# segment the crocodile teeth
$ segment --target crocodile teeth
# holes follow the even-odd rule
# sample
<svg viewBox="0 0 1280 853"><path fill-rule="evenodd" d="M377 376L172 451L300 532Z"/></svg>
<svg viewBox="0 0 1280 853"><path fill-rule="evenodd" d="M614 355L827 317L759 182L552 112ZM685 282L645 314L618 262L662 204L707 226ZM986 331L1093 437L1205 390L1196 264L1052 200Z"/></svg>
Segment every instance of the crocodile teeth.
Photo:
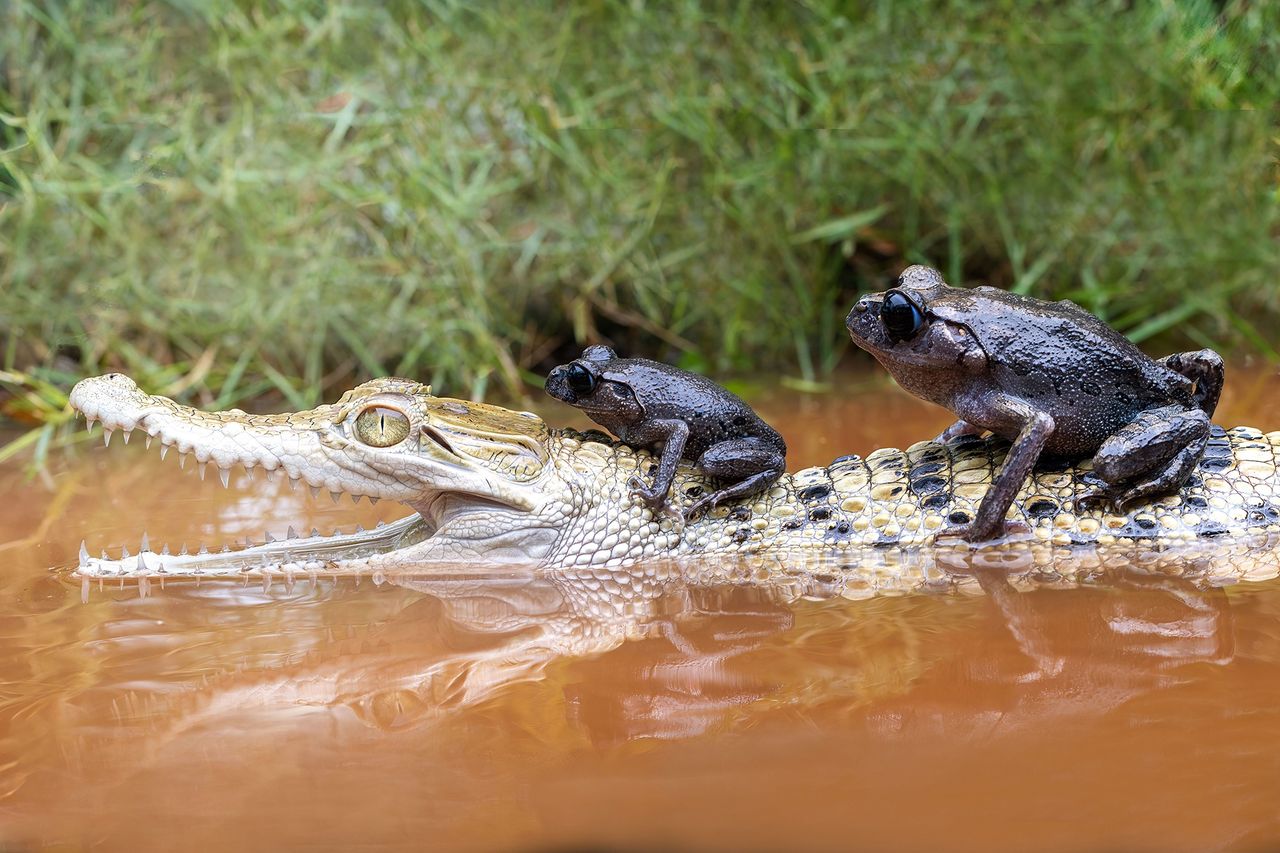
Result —
<svg viewBox="0 0 1280 853"><path fill-rule="evenodd" d="M351 494L350 496L352 503L358 505L360 501L361 496L356 494Z"/></svg>
<svg viewBox="0 0 1280 853"><path fill-rule="evenodd" d="M320 487L313 485L309 487L309 490L313 499L318 499L320 494Z"/></svg>
<svg viewBox="0 0 1280 853"><path fill-rule="evenodd" d="M266 469L266 478L268 482L275 483L277 475L277 470L269 468L270 469Z"/></svg>
<svg viewBox="0 0 1280 853"><path fill-rule="evenodd" d="M296 491L299 484L299 479L291 476L290 479L290 484L291 490Z"/></svg>
<svg viewBox="0 0 1280 853"><path fill-rule="evenodd" d="M199 476L202 482L206 477L208 462L198 466Z"/></svg>
<svg viewBox="0 0 1280 853"><path fill-rule="evenodd" d="M104 446L109 447L114 431L113 429L104 427Z"/></svg>
<svg viewBox="0 0 1280 853"><path fill-rule="evenodd" d="M149 433L146 438L144 447L149 450L151 446L153 438Z"/></svg>
<svg viewBox="0 0 1280 853"><path fill-rule="evenodd" d="M169 450L170 445L162 443L159 453L161 461L164 460Z"/></svg>
<svg viewBox="0 0 1280 853"><path fill-rule="evenodd" d="M179 463L180 469L184 470L187 460L188 456L187 452L180 451L179 456Z"/></svg>
<svg viewBox="0 0 1280 853"><path fill-rule="evenodd" d="M271 543L276 541L276 538L272 535L270 531L265 531L265 543Z"/></svg>
<svg viewBox="0 0 1280 853"><path fill-rule="evenodd" d="M145 552L150 550L149 542L149 538L146 532L144 531L141 538L140 547L140 552Z"/></svg>
<svg viewBox="0 0 1280 853"><path fill-rule="evenodd" d="M371 505L375 505L379 502L380 498L375 496L369 496L368 499L370 501Z"/></svg>
<svg viewBox="0 0 1280 853"><path fill-rule="evenodd" d="M132 431L131 429L124 429L122 437L123 443L127 445L129 443Z"/></svg>
<svg viewBox="0 0 1280 853"><path fill-rule="evenodd" d="M80 567L85 567L88 565L89 555L87 551L86 543L83 539L78 552L79 564Z"/></svg>
<svg viewBox="0 0 1280 853"><path fill-rule="evenodd" d="M339 501L340 497L340 493L335 491L330 491L331 500L336 505Z"/></svg>
<svg viewBox="0 0 1280 853"><path fill-rule="evenodd" d="M229 486L230 468L219 468L219 477L222 485L225 489Z"/></svg>
<svg viewBox="0 0 1280 853"><path fill-rule="evenodd" d="M290 525L287 530L286 539L293 539L297 538L297 533L295 529Z"/></svg>
<svg viewBox="0 0 1280 853"><path fill-rule="evenodd" d="M129 551L127 547L122 547L121 561L127 560L131 556Z"/></svg>

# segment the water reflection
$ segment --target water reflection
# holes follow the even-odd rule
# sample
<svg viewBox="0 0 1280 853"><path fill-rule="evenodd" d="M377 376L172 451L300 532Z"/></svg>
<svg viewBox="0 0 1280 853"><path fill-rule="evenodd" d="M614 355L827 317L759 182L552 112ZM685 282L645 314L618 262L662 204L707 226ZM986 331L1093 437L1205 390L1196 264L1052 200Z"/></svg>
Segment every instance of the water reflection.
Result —
<svg viewBox="0 0 1280 853"><path fill-rule="evenodd" d="M0 759L0 849L53 846L143 849L257 847L532 849L697 849L1268 850L1280 843L1280 582L1215 586L1215 557L1186 558L1153 572L1151 560L1070 561L1032 578L1018 565L946 564L952 578L931 594L868 597L831 575L782 570L766 577L664 565L611 574L420 577L401 585L329 580L292 585L172 584L143 598L135 587L91 586L88 602L43 567L73 561L79 540L134 548L144 518L153 541L260 539L263 532L371 524L399 513L397 507L335 506L263 484L228 492L130 446L91 456L46 484L0 469L0 490L11 496L0 526ZM908 412L864 398L804 404L828 429L797 420L787 432L802 465L929 431ZM1274 378L1233 422L1280 423ZM862 432L843 438L835 427L852 423Z"/></svg>

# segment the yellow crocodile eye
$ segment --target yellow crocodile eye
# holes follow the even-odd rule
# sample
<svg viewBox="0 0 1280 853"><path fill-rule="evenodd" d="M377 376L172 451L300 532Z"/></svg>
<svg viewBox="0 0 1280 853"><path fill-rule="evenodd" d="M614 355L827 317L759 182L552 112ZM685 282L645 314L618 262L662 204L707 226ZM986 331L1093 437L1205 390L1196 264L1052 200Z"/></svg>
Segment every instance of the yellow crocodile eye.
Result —
<svg viewBox="0 0 1280 853"><path fill-rule="evenodd" d="M356 437L363 443L376 447L389 447L402 441L409 435L410 425L408 418L400 412L387 408L374 406L366 409L357 416L354 424Z"/></svg>

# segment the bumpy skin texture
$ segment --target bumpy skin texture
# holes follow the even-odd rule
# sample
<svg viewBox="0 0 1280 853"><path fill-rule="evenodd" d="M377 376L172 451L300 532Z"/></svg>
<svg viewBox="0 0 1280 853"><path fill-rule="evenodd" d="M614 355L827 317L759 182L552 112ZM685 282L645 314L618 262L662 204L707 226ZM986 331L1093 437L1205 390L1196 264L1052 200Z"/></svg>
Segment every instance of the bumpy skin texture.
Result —
<svg viewBox="0 0 1280 853"><path fill-rule="evenodd" d="M1017 490L1040 458L1074 460L1094 457L1095 487L1078 498L1083 502L1110 500L1122 508L1177 488L1188 479L1210 436L1210 422L1223 382L1222 361L1213 351L1177 354L1158 361L1151 359L1109 326L1068 301L1049 303L988 287L953 289L931 268L915 265L904 272L893 290L860 298L845 322L855 343L872 353L906 390L949 409L961 419L939 439L989 431L1014 443L1007 465L975 519L950 531L974 542L998 535Z"/></svg>
<svg viewBox="0 0 1280 853"><path fill-rule="evenodd" d="M782 438L741 399L706 377L652 360L619 358L606 346L590 346L576 361L554 368L545 382L548 395L581 409L632 447L661 448L661 457L651 485L638 476L630 482L633 492L655 508L665 508L678 462L691 461L699 470L728 483L722 488L708 492L684 510L686 520L725 501L757 493L776 481L785 469L786 446Z"/></svg>
<svg viewBox="0 0 1280 853"><path fill-rule="evenodd" d="M834 576L850 596L936 585L965 546L934 544L938 530L973 518L1009 448L1003 442L967 436L945 445L924 441L903 451L888 449L783 476L766 491L716 508L692 522L654 510L628 492L628 478L654 465L654 456L596 434L550 430L536 415L434 396L426 386L400 379L373 380L347 393L338 403L299 413L262 416L235 412L205 413L144 392L122 374L83 380L70 395L73 407L107 429L141 430L160 444L227 472L235 463L280 472L310 487L401 501L417 512L382 528L355 534L282 539L223 553L171 554L146 543L139 554L94 558L82 547L78 573L85 578L252 577L287 579L310 574L439 574L486 565L609 570L657 560L725 560L739 571L789 574L807 566ZM985 561L1014 560L1025 572L1080 571L1090 565L1092 545L1137 553L1158 569L1166 558L1184 569L1193 554L1207 549L1214 574L1243 578L1273 578L1280 563L1266 540L1280 535L1280 432L1216 428L1192 477L1178 492L1122 513L1074 510L1075 500L1091 488L1087 465L1036 471L1021 487L1010 514L1031 529L1025 539L972 552ZM402 411L411 423L406 440L392 447L367 447L357 440L351 425L370 409ZM692 466L680 465L670 494L677 510L694 502L713 482Z"/></svg>

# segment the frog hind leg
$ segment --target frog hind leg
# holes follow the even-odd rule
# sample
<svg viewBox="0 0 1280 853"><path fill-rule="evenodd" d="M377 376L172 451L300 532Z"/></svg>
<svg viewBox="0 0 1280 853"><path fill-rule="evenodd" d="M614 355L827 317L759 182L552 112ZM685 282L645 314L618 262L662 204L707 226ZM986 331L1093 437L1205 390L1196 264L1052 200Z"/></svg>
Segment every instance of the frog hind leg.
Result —
<svg viewBox="0 0 1280 853"><path fill-rule="evenodd" d="M1200 408L1189 409L1177 406L1168 406L1143 412L1132 422L1119 430L1104 442L1094 456L1093 471L1103 484L1085 493L1076 502L1082 506L1109 500L1122 510L1146 498L1176 490L1189 478L1210 437L1209 415Z"/></svg>
<svg viewBox="0 0 1280 853"><path fill-rule="evenodd" d="M785 467L785 455L770 444L752 436L719 442L706 450L697 461L698 468L712 477L735 481L726 487L702 496L685 510L685 518L689 519L723 502L753 494L766 488L780 477Z"/></svg>
<svg viewBox="0 0 1280 853"><path fill-rule="evenodd" d="M1225 379L1225 367L1221 356L1213 350L1203 349L1199 351L1176 353L1159 359L1159 363L1173 371L1189 379L1194 383L1193 400L1196 406L1212 417L1217 405Z"/></svg>

